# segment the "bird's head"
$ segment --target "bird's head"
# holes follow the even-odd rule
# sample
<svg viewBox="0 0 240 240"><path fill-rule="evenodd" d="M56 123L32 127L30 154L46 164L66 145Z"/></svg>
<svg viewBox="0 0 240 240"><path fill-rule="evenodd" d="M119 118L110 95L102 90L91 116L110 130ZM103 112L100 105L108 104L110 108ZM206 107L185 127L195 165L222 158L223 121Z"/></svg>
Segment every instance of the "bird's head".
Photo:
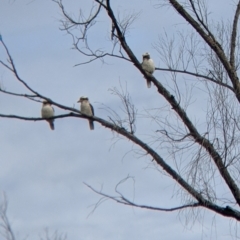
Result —
<svg viewBox="0 0 240 240"><path fill-rule="evenodd" d="M43 105L51 105L51 103L47 100L45 99L42 101Z"/></svg>
<svg viewBox="0 0 240 240"><path fill-rule="evenodd" d="M81 103L82 102L89 99L87 98L89 97L83 96L81 97L79 97L81 98L77 101Z"/></svg>
<svg viewBox="0 0 240 240"><path fill-rule="evenodd" d="M142 55L143 57L143 59L150 59L150 54L147 52Z"/></svg>

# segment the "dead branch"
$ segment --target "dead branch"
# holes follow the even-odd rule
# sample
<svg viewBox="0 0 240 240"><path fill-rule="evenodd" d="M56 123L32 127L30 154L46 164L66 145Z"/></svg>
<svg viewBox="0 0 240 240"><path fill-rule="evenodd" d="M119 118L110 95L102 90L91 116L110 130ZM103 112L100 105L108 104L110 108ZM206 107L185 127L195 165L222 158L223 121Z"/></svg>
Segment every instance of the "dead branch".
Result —
<svg viewBox="0 0 240 240"><path fill-rule="evenodd" d="M13 231L11 225L7 216L7 205L8 207L6 196L7 195L3 194L3 201L0 207L0 222L1 220L0 227L0 233L4 238L6 240L14 240L16 239Z"/></svg>
<svg viewBox="0 0 240 240"><path fill-rule="evenodd" d="M67 234L62 234L57 231L57 230L55 231L51 234L48 228L45 229L45 233L44 235L46 236L41 237L43 236L39 236L39 239L42 240L67 240Z"/></svg>
<svg viewBox="0 0 240 240"><path fill-rule="evenodd" d="M237 31L237 27L240 11L240 1L239 1L236 9L234 18L233 22L232 31L230 47L230 63L233 68L234 70L235 68L235 57L236 43Z"/></svg>
<svg viewBox="0 0 240 240"><path fill-rule="evenodd" d="M224 83L208 76L206 75L201 74L192 72L185 70L173 69L169 68L171 69L161 68L156 68L156 70L171 72L173 72L185 74L205 79L217 84L225 87L229 89L233 92L235 91L232 87L227 84ZM211 74L211 71L210 72Z"/></svg>
<svg viewBox="0 0 240 240"><path fill-rule="evenodd" d="M134 134L136 130L136 117L137 111L133 103L132 102L130 95L127 90L127 84L124 90L120 81L120 92L115 86L113 89L109 89L109 90L111 93L111 94L115 95L120 98L123 108L122 110L126 116L126 119L122 119L121 122L123 123L119 124L123 127L125 122L127 123L127 127L129 128L131 133Z"/></svg>
<svg viewBox="0 0 240 240"><path fill-rule="evenodd" d="M168 208L155 207L146 205L138 204L135 203L131 201L122 195L120 192L116 191L118 194L118 196L112 196L108 194L102 192L95 189L91 186L86 183L84 183L87 187L91 189L91 190L99 195L103 196L103 198L101 198L101 202L98 202L94 209L95 210L99 205L99 204L103 203L104 198L105 200L110 199L118 203L123 204L129 206L146 209L151 210L162 211L167 212L171 212L181 210L185 208L194 207L200 207L202 206L198 203L196 203L188 204L176 207Z"/></svg>

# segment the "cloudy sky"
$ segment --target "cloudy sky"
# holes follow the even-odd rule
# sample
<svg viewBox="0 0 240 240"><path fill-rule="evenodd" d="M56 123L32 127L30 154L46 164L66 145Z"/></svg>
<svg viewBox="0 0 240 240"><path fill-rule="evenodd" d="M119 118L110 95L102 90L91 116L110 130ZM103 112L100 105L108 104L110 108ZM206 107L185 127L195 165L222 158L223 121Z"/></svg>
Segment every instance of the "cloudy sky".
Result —
<svg viewBox="0 0 240 240"><path fill-rule="evenodd" d="M134 208L118 204L110 200L104 202L93 212L94 206L101 197L85 186L84 182L111 195L116 195L114 190L117 183L128 176L133 177L120 186L120 190L130 199L142 204L163 207L176 207L181 201L174 192L178 188L172 180L161 173L151 161L150 157L144 155L130 142L123 138L118 137L110 131L95 123L95 131L89 131L88 122L83 119L66 118L55 121L55 131L51 131L46 121L31 122L9 119L0 119L0 192L6 194L8 201L8 216L17 239L37 239L44 234L46 227L51 234L56 230L60 233L66 234L69 240L97 240L158 239L180 240L195 239L231 239L236 227L235 223L204 211L196 221L190 217L191 211L183 213L176 212L172 213L157 212ZM105 64L99 61L77 67L73 65L89 60L72 48L72 38L60 29L62 16L59 7L50 0L2 0L0 10L0 32L11 53L20 76L34 89L57 102L70 107L79 108L77 101L81 95L87 95L94 106L96 115L105 119L110 116L105 106L112 108L123 116L120 100L111 93L110 89L126 85L140 116L137 122L137 135L150 143L154 140L151 137L158 127L151 118L145 118L147 111L161 108L166 103L157 93L155 88L147 89L145 81L131 63L117 59L107 58ZM153 45L165 31L170 35L186 27L183 20L170 8L159 8L154 5L160 1L134 0L132 1L115 1L114 10L122 15L135 12L140 13L127 34L127 40L134 53L141 60L142 53L149 51L158 67L164 67ZM41 104L0 93L0 113L36 117L40 116ZM110 50L111 44L109 38L111 25L107 17L102 14L98 21L98 26L91 33L91 46ZM5 90L21 93L28 93L7 69L0 66L0 84ZM224 14L232 14L233 2L224 5L217 0L211 0L209 4L213 17L221 19ZM86 13L91 8L88 1L67 0L66 9L74 16L78 16L80 7ZM167 81L167 75L156 71L155 76L163 81ZM0 59L6 61L6 54L0 44ZM190 115L198 117L199 111L190 110ZM55 108L55 114L63 114L63 110Z"/></svg>

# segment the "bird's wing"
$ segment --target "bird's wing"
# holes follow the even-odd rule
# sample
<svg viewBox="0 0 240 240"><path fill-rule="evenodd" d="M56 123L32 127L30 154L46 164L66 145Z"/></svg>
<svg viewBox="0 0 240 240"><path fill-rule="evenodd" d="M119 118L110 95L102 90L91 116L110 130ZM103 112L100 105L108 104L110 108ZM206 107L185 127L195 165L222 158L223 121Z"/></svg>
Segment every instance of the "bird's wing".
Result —
<svg viewBox="0 0 240 240"><path fill-rule="evenodd" d="M90 103L91 112L92 110L92 114L94 117L94 109L92 105Z"/></svg>

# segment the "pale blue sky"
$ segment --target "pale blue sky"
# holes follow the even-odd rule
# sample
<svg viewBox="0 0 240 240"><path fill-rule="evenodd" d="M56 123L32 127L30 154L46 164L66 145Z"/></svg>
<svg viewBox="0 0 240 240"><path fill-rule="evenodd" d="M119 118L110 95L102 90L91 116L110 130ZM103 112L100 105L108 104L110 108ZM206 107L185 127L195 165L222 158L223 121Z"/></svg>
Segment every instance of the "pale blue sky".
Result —
<svg viewBox="0 0 240 240"><path fill-rule="evenodd" d="M235 225L224 219L204 211L202 215L203 221L196 221L193 226L185 224L186 214L157 212L133 208L118 204L109 200L98 207L94 213L90 214L100 197L94 193L82 183L85 182L112 195L116 184L128 175L135 177L135 186L131 180L119 188L131 199L135 199L137 203L162 207L175 207L180 203L178 196L172 194L176 187L175 183L154 168L148 155L140 158L137 152L138 148L124 139L115 144L116 136L110 131L95 123L95 131L89 131L87 120L67 118L55 121L55 131L51 131L46 122L28 122L11 119L0 119L0 192L5 192L9 201L8 216L18 240L27 237L32 240L39 239L39 234L43 235L45 228L67 234L69 240L122 240L147 239L151 240L231 239L230 228L234 229ZM94 106L96 115L108 119L109 114L102 109L102 104L114 108L121 114L120 101L109 92L109 88L119 87L119 81L126 82L139 113L145 113L145 109L152 109L162 107L166 103L156 92L156 88L147 89L145 80L131 63L109 58L107 60L108 64L103 64L99 61L78 67L72 66L87 59L72 49L71 37L59 30L61 15L58 6L49 0L24 0L8 1L1 2L0 15L0 32L11 53L21 78L39 92L62 104L78 108L77 100L83 95L87 95ZM116 1L115 9L123 12L135 10L141 12L127 36L127 40L140 62L142 53L149 51L157 66L163 66L152 45L165 29L170 35L186 26L178 14L167 8L161 9L154 7L155 1L133 1ZM0 113L39 117L42 105L0 93ZM112 45L106 41L110 34L110 24L105 16L100 18L100 28L93 33L93 45L106 44L106 48ZM0 83L6 90L26 93L24 89L7 70L0 66ZM138 135L147 141L152 141L145 133L152 134L158 127L152 120L139 118L138 123ZM213 17L231 13L232 5L221 3L217 0L210 1ZM86 7L86 1L68 0L67 10L78 14L77 6ZM200 111L190 107L189 114L200 119ZM167 81L165 74L156 71L155 76L163 81ZM6 56L0 44L0 59L4 60ZM62 114L63 110L55 108L55 114Z"/></svg>

